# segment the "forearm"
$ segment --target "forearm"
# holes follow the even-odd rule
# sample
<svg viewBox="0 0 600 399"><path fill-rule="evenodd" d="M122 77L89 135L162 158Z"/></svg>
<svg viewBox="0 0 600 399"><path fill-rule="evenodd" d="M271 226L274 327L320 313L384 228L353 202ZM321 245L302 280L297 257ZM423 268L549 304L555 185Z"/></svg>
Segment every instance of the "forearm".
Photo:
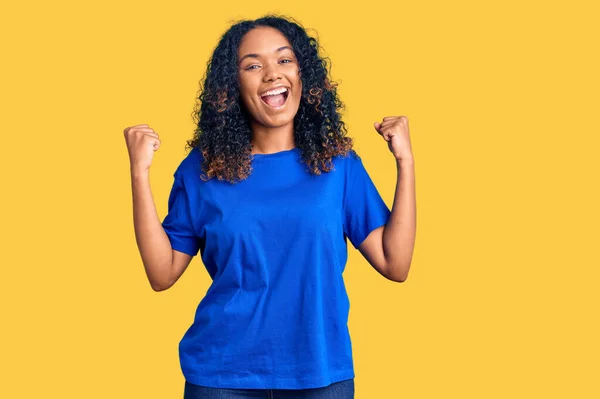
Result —
<svg viewBox="0 0 600 399"><path fill-rule="evenodd" d="M173 252L170 242L158 217L150 186L148 172L139 172L132 170L131 173L133 204L133 212L134 226L137 245L143 262L146 273L152 288L156 290L168 285L171 277L172 261L172 256Z"/></svg>
<svg viewBox="0 0 600 399"><path fill-rule="evenodd" d="M414 160L399 160L397 163L397 181L395 195L390 217L384 229L383 236L383 248L389 273L393 278L398 280L403 281L407 278L412 258L414 248L416 233L416 202L415 183Z"/></svg>

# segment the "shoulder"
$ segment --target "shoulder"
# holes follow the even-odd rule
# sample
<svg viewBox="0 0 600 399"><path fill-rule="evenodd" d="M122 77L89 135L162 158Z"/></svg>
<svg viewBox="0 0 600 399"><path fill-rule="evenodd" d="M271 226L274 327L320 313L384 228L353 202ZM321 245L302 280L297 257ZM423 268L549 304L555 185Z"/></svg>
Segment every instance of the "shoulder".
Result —
<svg viewBox="0 0 600 399"><path fill-rule="evenodd" d="M339 163L348 163L360 159L360 157L356 151L355 149L351 149L345 154L336 155L333 157L333 161Z"/></svg>
<svg viewBox="0 0 600 399"><path fill-rule="evenodd" d="M338 155L334 157L333 162L338 169L340 166L344 173L351 173L352 169L355 169L357 165L361 164L362 160L356 150L352 149L345 155Z"/></svg>
<svg viewBox="0 0 600 399"><path fill-rule="evenodd" d="M199 176L201 172L201 167L203 160L203 156L198 148L193 148L189 150L176 169L175 176L182 177Z"/></svg>

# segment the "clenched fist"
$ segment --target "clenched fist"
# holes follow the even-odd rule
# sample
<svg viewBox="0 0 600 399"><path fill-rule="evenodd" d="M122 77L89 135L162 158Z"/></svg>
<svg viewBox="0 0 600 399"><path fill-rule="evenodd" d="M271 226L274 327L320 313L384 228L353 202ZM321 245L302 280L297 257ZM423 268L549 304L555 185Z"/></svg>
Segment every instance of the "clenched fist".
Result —
<svg viewBox="0 0 600 399"><path fill-rule="evenodd" d="M124 133L130 160L131 172L142 173L148 171L151 165L154 153L154 152L158 150L161 142L157 133L146 124L142 124L124 128Z"/></svg>

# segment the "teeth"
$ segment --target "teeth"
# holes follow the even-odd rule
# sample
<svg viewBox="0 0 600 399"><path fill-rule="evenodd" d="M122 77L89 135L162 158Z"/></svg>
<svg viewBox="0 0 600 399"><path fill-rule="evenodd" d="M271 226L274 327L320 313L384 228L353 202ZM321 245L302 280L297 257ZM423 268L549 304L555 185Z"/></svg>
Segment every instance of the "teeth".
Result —
<svg viewBox="0 0 600 399"><path fill-rule="evenodd" d="M287 91L287 88L283 87L282 88L271 90L261 94L261 97L265 96L281 94Z"/></svg>

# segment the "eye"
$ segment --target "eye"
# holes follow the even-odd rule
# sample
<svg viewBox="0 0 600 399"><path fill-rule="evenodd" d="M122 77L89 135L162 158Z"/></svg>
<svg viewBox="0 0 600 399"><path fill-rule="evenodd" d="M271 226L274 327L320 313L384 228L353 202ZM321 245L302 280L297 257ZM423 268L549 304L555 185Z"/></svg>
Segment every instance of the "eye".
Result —
<svg viewBox="0 0 600 399"><path fill-rule="evenodd" d="M253 67L255 67L259 68L260 66L255 64L253 65L251 65L243 69L246 70L252 70L257 69ZM290 59L284 59L279 62L281 63L291 63L294 61Z"/></svg>

